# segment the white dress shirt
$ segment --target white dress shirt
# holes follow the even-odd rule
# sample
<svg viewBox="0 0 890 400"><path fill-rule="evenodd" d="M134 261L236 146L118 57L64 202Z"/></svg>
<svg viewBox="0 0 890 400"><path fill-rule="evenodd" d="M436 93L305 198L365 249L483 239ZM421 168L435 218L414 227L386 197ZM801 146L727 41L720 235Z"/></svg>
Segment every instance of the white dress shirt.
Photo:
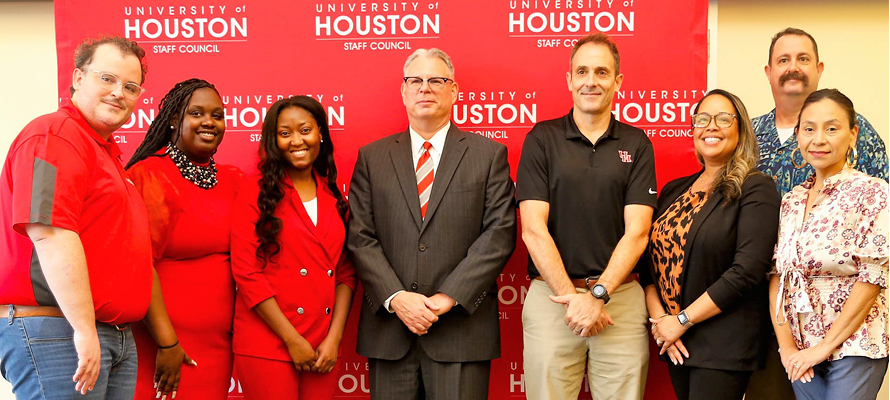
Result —
<svg viewBox="0 0 890 400"><path fill-rule="evenodd" d="M311 220L313 224L317 226L317 197L303 203L304 208Z"/></svg>
<svg viewBox="0 0 890 400"><path fill-rule="evenodd" d="M447 133L451 125L450 121L438 131L428 140L432 146L429 150L430 155L433 162L433 168L434 178L437 171L442 151L446 139ZM419 159L423 152L423 143L427 141L409 126L409 134L411 141L411 145L414 170L416 171Z"/></svg>
<svg viewBox="0 0 890 400"><path fill-rule="evenodd" d="M433 164L433 173L434 179L438 169L439 162L446 138L451 122L449 121L428 140L432 145L429 151ZM427 141L416 132L413 128L409 126L409 134L411 141L411 145L414 170L416 171L418 162L424 150L423 143ZM390 303L393 298L405 290L399 290L387 298L383 304L385 309L391 313L395 312L390 307Z"/></svg>

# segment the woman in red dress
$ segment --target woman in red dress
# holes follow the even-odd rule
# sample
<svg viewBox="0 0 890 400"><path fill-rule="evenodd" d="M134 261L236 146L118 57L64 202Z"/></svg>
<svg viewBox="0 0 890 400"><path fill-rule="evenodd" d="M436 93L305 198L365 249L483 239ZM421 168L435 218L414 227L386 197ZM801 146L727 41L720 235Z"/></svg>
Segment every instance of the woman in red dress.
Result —
<svg viewBox="0 0 890 400"><path fill-rule="evenodd" d="M190 79L177 84L161 101L158 115L150 127L145 139L127 165L129 176L142 194L149 212L155 270L162 294L154 292L145 323L149 328L134 326L139 361L136 400L178 394L187 399L225 399L230 385L233 360L231 337L235 293L230 264L230 214L243 173L235 167L214 164L213 156L222 140L225 130L225 112L219 94L213 85L203 80Z"/></svg>
<svg viewBox="0 0 890 400"><path fill-rule="evenodd" d="M232 225L232 268L238 288L236 299L233 350L235 354L235 367L246 399L331 399L339 381L336 371L339 346L349 312L356 280L352 265L347 261L344 249L347 205L336 184L337 172L333 155L333 147L323 106L305 95L281 100L271 106L264 121L259 152L260 177L247 180L236 201Z"/></svg>

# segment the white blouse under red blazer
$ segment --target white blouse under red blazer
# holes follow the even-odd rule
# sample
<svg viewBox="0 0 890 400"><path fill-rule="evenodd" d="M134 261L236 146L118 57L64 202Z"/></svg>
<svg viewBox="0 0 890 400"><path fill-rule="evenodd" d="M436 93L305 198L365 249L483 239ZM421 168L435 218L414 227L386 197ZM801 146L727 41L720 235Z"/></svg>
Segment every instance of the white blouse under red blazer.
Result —
<svg viewBox="0 0 890 400"><path fill-rule="evenodd" d="M282 228L278 235L280 250L266 265L256 257L257 241L255 225L259 217L257 202L259 191L259 174L247 179L237 197L232 213L232 268L237 287L233 335L233 352L238 354L284 361L291 361L287 349L283 342L252 309L261 302L274 296L280 308L299 333L316 348L325 337L331 322L335 298L335 286L345 284L354 290L356 283L355 271L347 258L344 246L345 226L336 208L336 201L329 189L325 179L317 175L317 225L313 224L289 178L284 180L284 195L274 215L282 220Z"/></svg>

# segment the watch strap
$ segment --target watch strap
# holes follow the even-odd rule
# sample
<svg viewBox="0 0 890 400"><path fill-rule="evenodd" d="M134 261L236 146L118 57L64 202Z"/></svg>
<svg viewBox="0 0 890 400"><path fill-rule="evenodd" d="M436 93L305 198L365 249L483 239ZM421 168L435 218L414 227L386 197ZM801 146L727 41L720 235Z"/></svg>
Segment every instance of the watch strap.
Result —
<svg viewBox="0 0 890 400"><path fill-rule="evenodd" d="M610 297L608 292L604 285L597 283L590 288L590 292L593 297L600 299L604 301L604 304L606 304L610 301ZM596 288L601 286L602 290L602 295L597 295L596 292Z"/></svg>

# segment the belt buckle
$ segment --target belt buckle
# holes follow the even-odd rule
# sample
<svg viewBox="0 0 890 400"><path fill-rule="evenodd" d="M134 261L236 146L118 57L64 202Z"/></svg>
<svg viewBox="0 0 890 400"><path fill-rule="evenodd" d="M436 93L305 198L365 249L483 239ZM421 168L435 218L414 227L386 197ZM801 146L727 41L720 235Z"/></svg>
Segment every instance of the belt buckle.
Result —
<svg viewBox="0 0 890 400"><path fill-rule="evenodd" d="M597 275L593 276L588 276L584 278L585 285L589 290L591 287L591 282L592 280L595 285L597 281L598 281L601 276L602 275Z"/></svg>

